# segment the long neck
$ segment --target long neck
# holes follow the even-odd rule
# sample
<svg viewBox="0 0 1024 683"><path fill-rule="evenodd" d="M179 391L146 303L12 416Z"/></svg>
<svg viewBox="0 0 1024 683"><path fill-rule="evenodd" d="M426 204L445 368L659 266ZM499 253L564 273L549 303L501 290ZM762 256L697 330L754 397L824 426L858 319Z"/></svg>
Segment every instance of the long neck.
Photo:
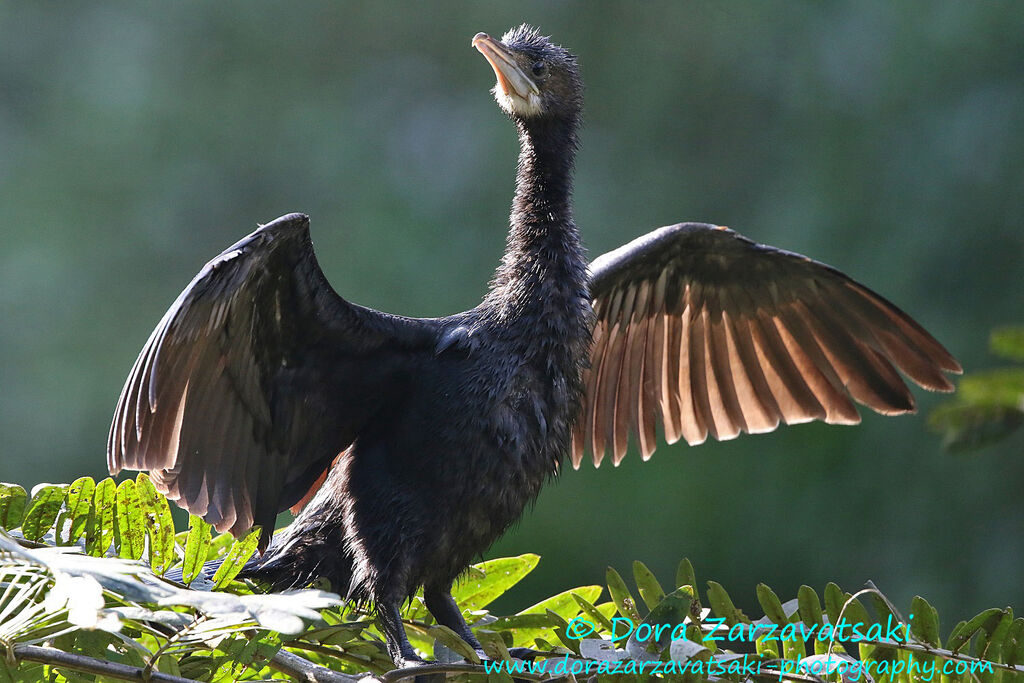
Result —
<svg viewBox="0 0 1024 683"><path fill-rule="evenodd" d="M567 307L566 314L572 314L580 298L586 300L586 265L571 207L572 173L576 148L575 124L563 121L546 121L528 126L519 121L520 150L515 197L513 201L506 251L483 304L502 321L557 311L559 302Z"/></svg>

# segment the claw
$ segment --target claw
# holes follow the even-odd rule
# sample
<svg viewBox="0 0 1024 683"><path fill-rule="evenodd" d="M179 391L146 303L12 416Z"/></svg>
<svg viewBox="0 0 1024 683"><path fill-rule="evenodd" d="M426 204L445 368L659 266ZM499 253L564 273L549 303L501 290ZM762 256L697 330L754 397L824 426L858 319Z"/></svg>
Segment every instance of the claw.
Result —
<svg viewBox="0 0 1024 683"><path fill-rule="evenodd" d="M509 648L510 655L515 658L531 661L541 655L539 651L526 647Z"/></svg>
<svg viewBox="0 0 1024 683"><path fill-rule="evenodd" d="M428 665L432 663L417 657L406 656L398 658L394 659L396 668L403 669Z"/></svg>

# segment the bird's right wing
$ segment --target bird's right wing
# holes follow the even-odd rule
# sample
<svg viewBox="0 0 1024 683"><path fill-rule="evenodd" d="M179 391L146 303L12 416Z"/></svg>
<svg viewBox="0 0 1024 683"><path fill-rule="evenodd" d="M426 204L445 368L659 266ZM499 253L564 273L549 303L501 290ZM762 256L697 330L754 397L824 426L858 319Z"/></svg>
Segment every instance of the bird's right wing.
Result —
<svg viewBox="0 0 1024 683"><path fill-rule="evenodd" d="M348 303L333 291L317 263L310 240L308 217L292 213L261 227L208 263L177 299L154 330L130 372L117 405L108 441L108 467L113 474L124 468L150 471L155 486L170 498L220 529L239 535L256 523L271 528L277 514L298 501L338 454L351 444L365 423L402 384L404 361L412 350L429 347L435 337L429 321L394 317Z"/></svg>

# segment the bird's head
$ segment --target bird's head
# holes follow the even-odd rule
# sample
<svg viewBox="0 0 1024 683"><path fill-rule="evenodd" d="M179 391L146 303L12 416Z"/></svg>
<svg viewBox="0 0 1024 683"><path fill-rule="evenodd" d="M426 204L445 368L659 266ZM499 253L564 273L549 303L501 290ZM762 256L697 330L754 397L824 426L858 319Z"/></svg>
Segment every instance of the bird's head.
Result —
<svg viewBox="0 0 1024 683"><path fill-rule="evenodd" d="M499 42L483 32L473 38L472 45L482 53L494 70L498 82L493 91L498 104L513 118L524 122L555 118L574 120L578 118L582 107L582 87L576 57L540 34L536 29L524 24L507 32Z"/></svg>

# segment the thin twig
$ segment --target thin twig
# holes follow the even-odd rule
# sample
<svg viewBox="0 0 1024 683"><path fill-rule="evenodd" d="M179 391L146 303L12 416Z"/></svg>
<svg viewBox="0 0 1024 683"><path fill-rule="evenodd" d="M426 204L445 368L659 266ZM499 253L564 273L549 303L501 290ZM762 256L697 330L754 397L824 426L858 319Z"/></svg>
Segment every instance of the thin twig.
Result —
<svg viewBox="0 0 1024 683"><path fill-rule="evenodd" d="M192 630L208 620L209 617L205 614L201 614L192 620L192 622L176 632L169 638L160 647L149 659L144 670L147 675L152 672L159 658L183 637Z"/></svg>
<svg viewBox="0 0 1024 683"><path fill-rule="evenodd" d="M154 683L199 683L195 680L155 671L148 674L141 668L62 651L56 648L26 645L15 645L13 649L15 657L19 659L60 666L84 673L95 674L127 681L150 681Z"/></svg>
<svg viewBox="0 0 1024 683"><path fill-rule="evenodd" d="M925 654L952 661L961 661L969 663L986 663L996 668L1017 673L1024 673L1024 665L1013 665L977 657L941 648L935 648L922 641L906 642L883 640L859 639L855 642L860 643Z"/></svg>

